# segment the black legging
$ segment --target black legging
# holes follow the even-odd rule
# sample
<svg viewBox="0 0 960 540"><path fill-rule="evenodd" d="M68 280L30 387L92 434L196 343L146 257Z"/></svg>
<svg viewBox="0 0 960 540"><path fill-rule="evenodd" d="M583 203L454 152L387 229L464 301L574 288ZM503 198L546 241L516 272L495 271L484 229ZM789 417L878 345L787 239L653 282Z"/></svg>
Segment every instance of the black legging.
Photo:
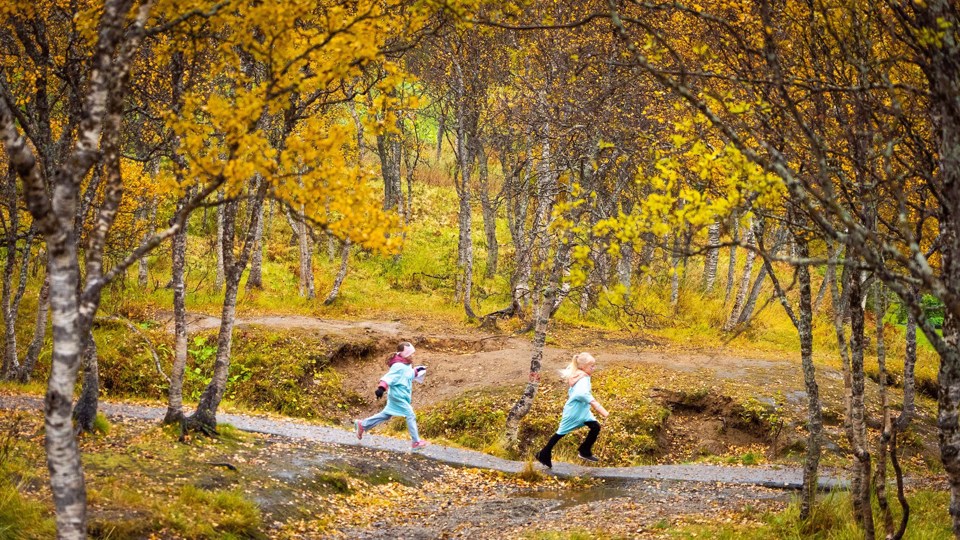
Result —
<svg viewBox="0 0 960 540"><path fill-rule="evenodd" d="M588 421L584 423L589 428L589 432L577 451L582 455L588 456L592 455L592 448L598 437L601 427L598 421ZM555 433L550 439L546 445L539 454L548 461L552 456L552 449L564 435Z"/></svg>

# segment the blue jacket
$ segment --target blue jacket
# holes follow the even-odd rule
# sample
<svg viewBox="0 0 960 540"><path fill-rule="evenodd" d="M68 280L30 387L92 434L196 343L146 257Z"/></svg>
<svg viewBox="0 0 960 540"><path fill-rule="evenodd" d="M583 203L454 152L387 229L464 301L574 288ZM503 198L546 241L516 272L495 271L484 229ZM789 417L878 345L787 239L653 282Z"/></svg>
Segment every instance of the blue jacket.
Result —
<svg viewBox="0 0 960 540"><path fill-rule="evenodd" d="M597 421L591 410L590 402L594 400L591 391L591 384L590 377L586 376L577 381L568 391L568 399L564 407L560 424L557 430L557 435L564 435L584 425L589 421Z"/></svg>
<svg viewBox="0 0 960 540"><path fill-rule="evenodd" d="M415 414L411 404L412 394L412 384L415 374L414 370L409 364L397 362L393 364L388 372L380 379L388 385L387 403L382 412L393 416L409 416Z"/></svg>

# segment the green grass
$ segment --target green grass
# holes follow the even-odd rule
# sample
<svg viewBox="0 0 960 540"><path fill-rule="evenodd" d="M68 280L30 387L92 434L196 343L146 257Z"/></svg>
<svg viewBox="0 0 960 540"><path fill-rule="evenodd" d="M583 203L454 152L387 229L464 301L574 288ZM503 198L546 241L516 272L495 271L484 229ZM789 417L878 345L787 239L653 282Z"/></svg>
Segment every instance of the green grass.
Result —
<svg viewBox="0 0 960 540"><path fill-rule="evenodd" d="M863 538L863 531L853 520L851 499L847 493L832 493L819 500L812 515L806 522L799 519L799 502L794 502L781 512L766 513L760 517L759 523L752 522L727 524L711 523L707 517L704 523L685 525L668 529L669 537L678 539L709 538L724 540L765 540L771 538L790 540L810 539L835 540L853 540ZM921 540L937 540L951 538L951 521L947 510L949 503L949 494L944 491L918 491L908 495L911 512L905 538ZM877 505L874 500L874 515L878 537L884 536ZM900 511L895 498L891 498L895 529L899 524Z"/></svg>
<svg viewBox="0 0 960 540"><path fill-rule="evenodd" d="M0 426L0 538L15 540L27 540L51 538L55 535L55 525L52 516L52 506L36 489L43 481L41 474L33 468L32 463L44 463L42 451L42 432L37 422L40 417L40 412L15 412L4 416Z"/></svg>
<svg viewBox="0 0 960 540"><path fill-rule="evenodd" d="M52 510L48 505L22 494L24 487L23 482L16 482L5 476L0 482L0 538L15 540L27 540L51 538L55 536L55 526L52 517Z"/></svg>
<svg viewBox="0 0 960 540"><path fill-rule="evenodd" d="M251 538L266 538L260 531L261 521L260 513L255 504L250 501L239 491L210 491L187 485L183 487L177 501L172 504L170 512L163 516L173 529L190 538L222 538L226 537Z"/></svg>

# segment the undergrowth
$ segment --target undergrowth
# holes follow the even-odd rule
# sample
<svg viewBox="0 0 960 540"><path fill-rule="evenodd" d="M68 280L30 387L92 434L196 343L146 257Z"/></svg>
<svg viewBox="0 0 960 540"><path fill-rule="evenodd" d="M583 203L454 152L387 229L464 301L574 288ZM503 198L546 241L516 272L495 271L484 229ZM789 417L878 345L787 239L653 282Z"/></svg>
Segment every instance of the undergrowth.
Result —
<svg viewBox="0 0 960 540"><path fill-rule="evenodd" d="M704 519L705 522L679 526L668 530L669 537L678 539L711 538L722 540L765 540L771 538L790 540L810 539L823 540L856 540L864 538L864 532L854 520L851 498L847 493L830 493L818 502L810 518L804 521L800 519L800 505L796 501L782 511L763 514L757 521L754 516L744 515L743 522L719 523L712 517ZM951 521L947 510L949 505L949 493L942 491L931 491L921 490L906 495L910 506L910 518L908 523L907 538L921 540L939 540L951 537ZM874 500L874 515L878 538L884 535L877 504ZM893 525L899 525L900 508L893 500Z"/></svg>
<svg viewBox="0 0 960 540"><path fill-rule="evenodd" d="M566 383L553 376L545 375L531 410L520 422L517 450L507 449L503 438L507 414L522 388L517 386L497 389L470 391L459 397L418 411L418 426L422 437L481 451L510 459L526 459L533 455L556 431L567 395ZM665 459L675 462L680 456L666 456L667 449L661 444L660 435L671 415L670 408L650 394L654 384L682 388L690 400L707 399L732 400L712 395L713 390L701 386L695 374L679 374L651 366L611 368L598 373L592 378L593 394L612 413L605 421L596 448L606 466L645 464ZM739 422L754 429L759 440L765 438L776 420L770 418L770 411L749 398L729 406L730 424ZM554 449L554 460L574 460L578 446L586 432L581 430L564 437ZM406 428L403 419L394 419L389 426L400 437Z"/></svg>

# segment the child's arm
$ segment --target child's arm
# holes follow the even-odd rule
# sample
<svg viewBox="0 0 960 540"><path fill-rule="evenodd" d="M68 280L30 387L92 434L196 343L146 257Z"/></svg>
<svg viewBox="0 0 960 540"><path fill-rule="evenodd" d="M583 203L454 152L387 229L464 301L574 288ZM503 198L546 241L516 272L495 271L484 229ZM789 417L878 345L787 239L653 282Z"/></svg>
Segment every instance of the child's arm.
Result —
<svg viewBox="0 0 960 540"><path fill-rule="evenodd" d="M388 388L391 383L394 382L396 376L395 371L392 366L391 369L379 380L377 388L375 391L376 396L378 400L381 399L384 393Z"/></svg>
<svg viewBox="0 0 960 540"><path fill-rule="evenodd" d="M388 387L388 383L381 379L379 382L375 392L376 397L378 400L381 399L384 393Z"/></svg>
<svg viewBox="0 0 960 540"><path fill-rule="evenodd" d="M607 418L609 413L596 399L595 399L590 402L590 404L594 409L600 415L604 418Z"/></svg>

